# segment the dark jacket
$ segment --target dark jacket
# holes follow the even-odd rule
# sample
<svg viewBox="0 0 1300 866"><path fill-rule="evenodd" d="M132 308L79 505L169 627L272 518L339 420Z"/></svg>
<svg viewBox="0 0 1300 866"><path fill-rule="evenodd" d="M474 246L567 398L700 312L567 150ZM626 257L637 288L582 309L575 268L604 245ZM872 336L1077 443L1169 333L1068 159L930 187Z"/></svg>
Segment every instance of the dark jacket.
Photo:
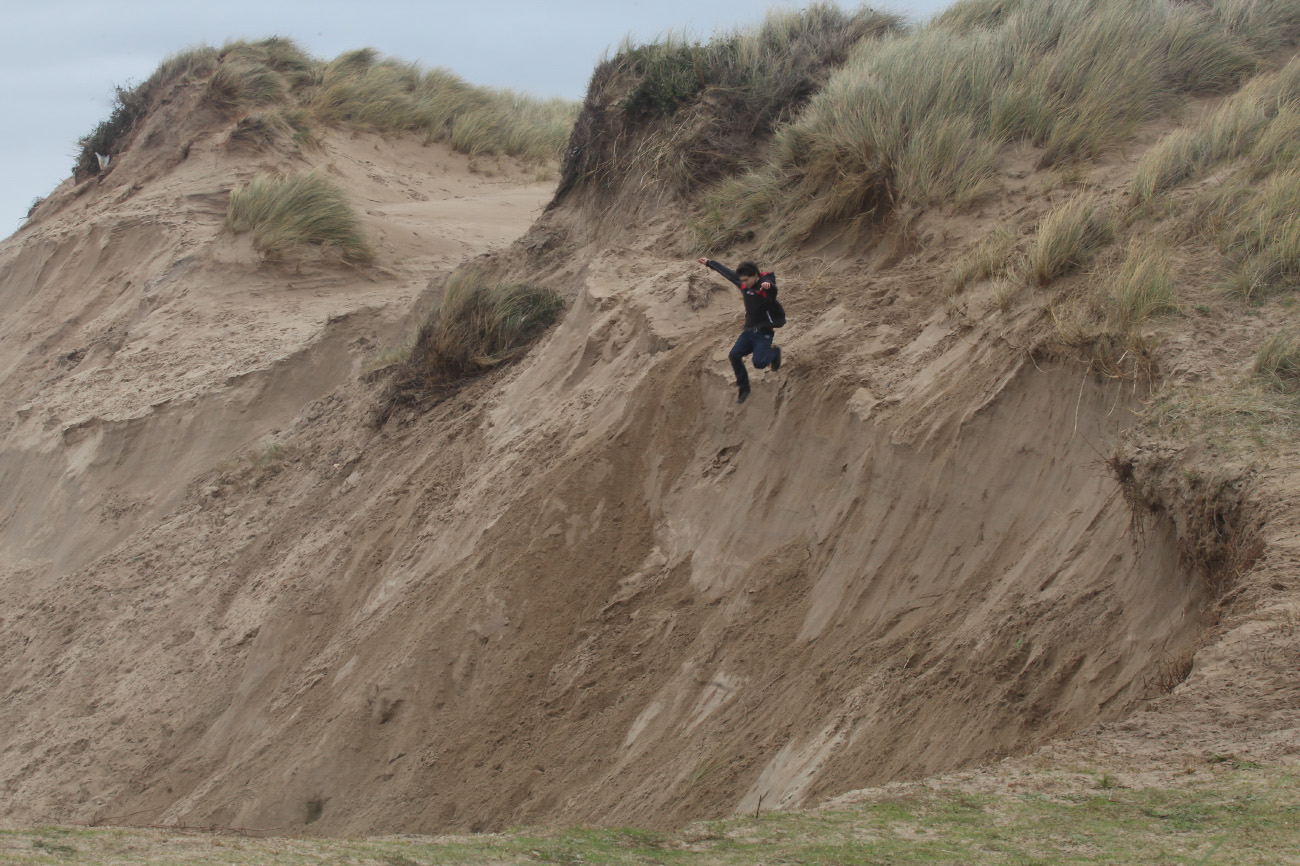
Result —
<svg viewBox="0 0 1300 866"><path fill-rule="evenodd" d="M706 263L707 267L717 272L741 289L745 310L745 327L772 332L774 325L772 302L776 301L778 291L774 272L760 272L758 281L752 289L744 289L739 278L735 272L721 263L710 259ZM768 289L761 288L764 283L769 285Z"/></svg>

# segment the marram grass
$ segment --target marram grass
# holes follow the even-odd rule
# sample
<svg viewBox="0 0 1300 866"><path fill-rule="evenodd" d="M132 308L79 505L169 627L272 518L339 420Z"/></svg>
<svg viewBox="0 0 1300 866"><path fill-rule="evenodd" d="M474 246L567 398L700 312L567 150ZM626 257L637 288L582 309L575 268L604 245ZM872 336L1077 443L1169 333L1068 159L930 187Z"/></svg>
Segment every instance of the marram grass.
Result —
<svg viewBox="0 0 1300 866"><path fill-rule="evenodd" d="M207 103L238 121L251 112L281 111L303 119L293 125L297 135L311 137L304 120L310 116L317 122L386 134L415 134L427 141L440 141L471 155L507 155L538 164L557 163L565 147L578 112L578 103L561 99L538 99L515 91L473 86L445 69L424 70L415 64L383 58L371 48L348 52L327 63L307 56L289 39L231 42L219 49L203 46L167 58L147 81L133 88L119 88L112 115L81 141L74 172L80 179L99 171L95 153L115 155L128 146L135 128L172 86L201 79ZM262 138L262 145L277 140Z"/></svg>
<svg viewBox="0 0 1300 866"><path fill-rule="evenodd" d="M436 402L472 379L524 355L558 317L563 308L563 299L551 289L513 283L490 283L479 270L465 269L450 276L439 308L424 322L414 341L393 360L391 380L375 407L374 421L382 426L399 405L418 405L430 399Z"/></svg>
<svg viewBox="0 0 1300 866"><path fill-rule="evenodd" d="M1018 236L1015 230L1007 224L1003 223L998 225L978 243L972 251L961 258L949 275L946 282L946 290L949 295L956 295L963 291L969 284L992 277L1007 275L1012 265L1012 254L1018 241Z"/></svg>
<svg viewBox="0 0 1300 866"><path fill-rule="evenodd" d="M522 284L489 282L480 270L464 269L449 277L442 301L420 329L414 341L395 360L389 385L375 408L375 422L382 425L399 405L412 405L444 397L468 381L499 366L520 358L558 317L564 306L561 297L550 289Z"/></svg>
<svg viewBox="0 0 1300 866"><path fill-rule="evenodd" d="M1024 259L1024 275L1033 284L1044 286L1061 276L1090 262L1098 250L1114 238L1116 226L1112 217L1101 205L1094 194L1084 193L1071 198L1047 213L1041 220Z"/></svg>
<svg viewBox="0 0 1300 866"><path fill-rule="evenodd" d="M251 232L254 248L267 259L275 260L314 245L335 254L345 261L363 263L373 259L373 249L365 233L358 215L342 190L318 170L294 175L260 173L247 184L231 192L226 225L233 232Z"/></svg>
<svg viewBox="0 0 1300 866"><path fill-rule="evenodd" d="M1132 137L1139 124L1174 109L1187 94L1228 91L1256 70L1264 55L1244 31L1261 32L1291 18L1280 6L1265 3L1254 13L1226 17L1208 4L1142 0L1093 0L1086 2L966 0L920 28L861 42L795 120L776 129L766 162L711 194L696 229L706 247L722 247L757 229L766 229L770 249L797 246L823 227L882 217L897 211L940 206L966 207L997 187L998 157L1009 143L1022 143L1037 149L1040 167L1091 159ZM1148 169L1150 190L1180 180L1169 165Z"/></svg>
<svg viewBox="0 0 1300 866"><path fill-rule="evenodd" d="M1154 316L1178 311L1172 259L1173 251L1169 247L1149 242L1130 246L1124 259L1115 272L1100 279L1103 304L1111 329L1122 334L1131 334Z"/></svg>
<svg viewBox="0 0 1300 866"><path fill-rule="evenodd" d="M443 383L463 379L515 358L529 347L545 328L552 324L562 307L561 298L551 290L523 285L488 283L479 271L467 270L450 277L441 305L419 332L411 356L422 375L430 382Z"/></svg>
<svg viewBox="0 0 1300 866"><path fill-rule="evenodd" d="M508 90L497 90L472 86L446 69L423 70L415 64L379 58L372 50L345 54L324 68L321 89L311 99L312 110L323 121L381 133L415 133L430 141L446 141L456 150L472 155L504 154L539 163L557 159L566 144L577 114L577 104L562 99L539 99Z"/></svg>
<svg viewBox="0 0 1300 866"><path fill-rule="evenodd" d="M1260 348L1257 354L1254 369L1255 375L1275 390L1292 394L1300 390L1300 333L1293 329L1284 329L1271 336Z"/></svg>

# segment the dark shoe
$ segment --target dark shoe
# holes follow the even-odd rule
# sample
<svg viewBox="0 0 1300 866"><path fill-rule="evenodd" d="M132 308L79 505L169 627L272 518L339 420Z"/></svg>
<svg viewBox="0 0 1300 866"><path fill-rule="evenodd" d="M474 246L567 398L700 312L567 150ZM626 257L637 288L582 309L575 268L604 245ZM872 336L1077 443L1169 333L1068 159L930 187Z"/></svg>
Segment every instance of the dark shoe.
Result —
<svg viewBox="0 0 1300 866"><path fill-rule="evenodd" d="M739 389L737 404L743 404L746 400L750 393L750 388L746 386Z"/></svg>
<svg viewBox="0 0 1300 866"><path fill-rule="evenodd" d="M781 349L776 347L776 355L774 359L771 363L771 367L773 371L779 371L781 364Z"/></svg>

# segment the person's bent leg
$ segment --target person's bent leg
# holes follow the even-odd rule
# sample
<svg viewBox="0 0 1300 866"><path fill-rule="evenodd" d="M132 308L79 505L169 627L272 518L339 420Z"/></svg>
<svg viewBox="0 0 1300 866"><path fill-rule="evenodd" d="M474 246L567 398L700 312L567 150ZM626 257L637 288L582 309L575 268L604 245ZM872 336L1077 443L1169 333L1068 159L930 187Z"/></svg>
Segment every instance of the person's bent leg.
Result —
<svg viewBox="0 0 1300 866"><path fill-rule="evenodd" d="M755 335L753 343L753 363L755 368L762 369L766 367L778 357L779 350L772 346L774 335L770 333L760 333Z"/></svg>
<svg viewBox="0 0 1300 866"><path fill-rule="evenodd" d="M741 392L747 394L749 390L749 380L743 359L753 351L752 342L752 333L742 331L728 356L734 371L737 385Z"/></svg>

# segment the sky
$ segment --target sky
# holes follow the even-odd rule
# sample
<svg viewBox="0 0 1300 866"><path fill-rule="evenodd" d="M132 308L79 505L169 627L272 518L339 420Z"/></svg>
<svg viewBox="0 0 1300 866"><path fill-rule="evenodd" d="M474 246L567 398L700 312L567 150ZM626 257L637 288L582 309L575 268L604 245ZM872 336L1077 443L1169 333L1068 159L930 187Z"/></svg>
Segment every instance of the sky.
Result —
<svg viewBox="0 0 1300 866"><path fill-rule="evenodd" d="M581 99L596 63L630 34L636 41L651 41L669 30L702 38L760 21L770 6L807 5L756 0L620 0L345 0L219 0L215 3L168 0L121 0L111 3L83 0L3 1L5 25L0 31L0 90L4 122L0 129L0 238L17 230L34 200L48 194L70 175L79 140L110 115L115 85L130 86L146 80L164 58L190 47L277 36L292 38L306 53L324 60L363 46L428 68L446 67L473 84L512 88L539 96ZM951 0L886 0L870 4L920 21L950 4Z"/></svg>

